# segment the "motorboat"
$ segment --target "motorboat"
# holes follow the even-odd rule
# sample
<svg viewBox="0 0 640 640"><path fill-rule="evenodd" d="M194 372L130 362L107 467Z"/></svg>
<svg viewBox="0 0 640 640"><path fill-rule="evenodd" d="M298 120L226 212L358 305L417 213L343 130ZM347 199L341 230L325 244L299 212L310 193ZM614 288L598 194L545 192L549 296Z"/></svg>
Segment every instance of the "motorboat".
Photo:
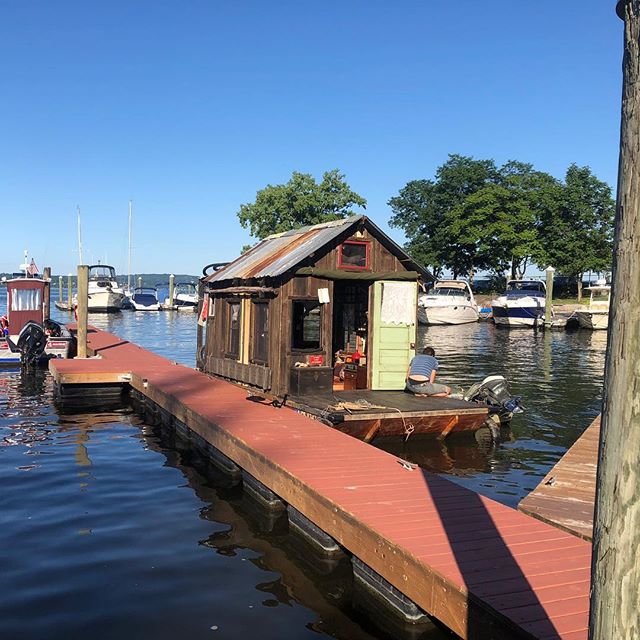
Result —
<svg viewBox="0 0 640 640"><path fill-rule="evenodd" d="M5 280L7 288L7 312L0 320L0 366L39 364L53 358L66 358L72 355L75 340L65 326L50 319L49 298L50 280L33 277L22 276Z"/></svg>
<svg viewBox="0 0 640 640"><path fill-rule="evenodd" d="M429 292L420 294L418 298L418 320L421 324L434 325L446 325L470 323L478 321L479 315L479 310L468 282L464 280L438 280Z"/></svg>
<svg viewBox="0 0 640 640"><path fill-rule="evenodd" d="M590 301L587 308L575 311L575 315L581 328L594 330L601 329L608 329L611 286L604 284L597 284L586 288L585 291L590 291Z"/></svg>
<svg viewBox="0 0 640 640"><path fill-rule="evenodd" d="M158 311L160 307L157 296L157 290L152 287L136 287L130 299L131 304L136 311Z"/></svg>
<svg viewBox="0 0 640 640"><path fill-rule="evenodd" d="M499 297L491 302L492 316L496 324L513 327L535 327L544 320L546 289L544 282L537 280L508 280L505 292Z"/></svg>
<svg viewBox="0 0 640 640"><path fill-rule="evenodd" d="M89 266L88 301L88 312L116 312L122 310L125 300L125 294L123 289L117 284L116 273L114 267L102 264L98 264Z"/></svg>
<svg viewBox="0 0 640 640"><path fill-rule="evenodd" d="M184 282L175 284L173 299L172 301L168 296L165 300L164 306L167 308L175 308L178 310L185 310L196 311L198 303L198 294L195 284L188 282Z"/></svg>

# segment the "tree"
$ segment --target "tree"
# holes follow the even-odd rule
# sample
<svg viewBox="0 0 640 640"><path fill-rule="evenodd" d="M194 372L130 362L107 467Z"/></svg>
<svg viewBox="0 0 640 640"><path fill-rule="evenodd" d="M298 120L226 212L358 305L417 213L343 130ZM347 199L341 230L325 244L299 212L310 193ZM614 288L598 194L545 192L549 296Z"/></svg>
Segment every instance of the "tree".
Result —
<svg viewBox="0 0 640 640"><path fill-rule="evenodd" d="M501 274L510 269L511 279L523 278L531 257L539 253L539 239L538 228L540 219L550 210L554 209L560 193L561 184L548 174L534 170L531 164L514 161L509 161L499 169L497 179L470 195L447 215L451 239L456 243L473 247L475 269L484 268Z"/></svg>
<svg viewBox="0 0 640 640"><path fill-rule="evenodd" d="M322 181L318 184L312 175L294 172L287 184L269 185L257 192L255 202L248 204L242 204L237 214L242 226L249 229L252 236L261 239L271 234L284 232L296 228L335 220L351 215L353 206L366 208L366 200L352 190L345 181L345 176L335 169L323 174Z"/></svg>
<svg viewBox="0 0 640 640"><path fill-rule="evenodd" d="M600 272L610 269L612 260L613 236L613 226L615 207L610 186L596 178L588 167L582 167L572 164L567 171L557 207L552 207L545 211L540 222L539 237L539 249L536 256L536 263L542 268L550 264L556 268L559 273L576 279L578 287L578 298L581 299L581 284L584 273L588 271Z"/></svg>
<svg viewBox="0 0 640 640"><path fill-rule="evenodd" d="M390 221L391 226L403 229L408 240L405 248L418 261L430 266L437 278L444 268L450 268L456 276L463 273L468 273L478 266L475 247L465 242L461 235L455 242L451 237L451 214L463 203L466 198L498 178L497 170L492 160L477 160L470 157L452 154L444 165L438 167L434 180L423 179L411 181L394 197L387 202L394 213Z"/></svg>

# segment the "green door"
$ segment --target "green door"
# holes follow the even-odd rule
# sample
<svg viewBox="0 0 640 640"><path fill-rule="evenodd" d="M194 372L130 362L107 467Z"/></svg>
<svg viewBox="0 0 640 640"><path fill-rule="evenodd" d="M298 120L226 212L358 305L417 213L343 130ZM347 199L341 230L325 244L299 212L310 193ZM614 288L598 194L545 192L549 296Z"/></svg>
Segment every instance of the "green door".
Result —
<svg viewBox="0 0 640 640"><path fill-rule="evenodd" d="M371 371L372 389L385 390L400 390L404 388L407 369L414 352L412 345L416 340L417 282L376 281L373 287L373 332L370 354L372 358Z"/></svg>

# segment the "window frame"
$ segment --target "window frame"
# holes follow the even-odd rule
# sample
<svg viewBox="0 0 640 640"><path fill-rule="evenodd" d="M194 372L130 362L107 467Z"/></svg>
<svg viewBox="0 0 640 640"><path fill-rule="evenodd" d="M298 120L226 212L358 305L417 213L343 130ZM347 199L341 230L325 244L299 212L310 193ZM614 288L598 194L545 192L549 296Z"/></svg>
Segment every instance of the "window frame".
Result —
<svg viewBox="0 0 640 640"><path fill-rule="evenodd" d="M325 305L321 304L318 298L306 296L307 297L300 297L290 298L291 328L289 336L290 346L290 354L324 353L323 342L323 332L324 310ZM294 347L294 333L295 329L294 314L294 307L296 303L303 303L305 302L310 302L318 304L319 314L319 335L317 347Z"/></svg>
<svg viewBox="0 0 640 640"><path fill-rule="evenodd" d="M268 300L262 299L251 300L251 328L250 351L249 363L269 366L270 336L270 305ZM264 359L256 356L256 346L258 333L257 321L258 319L257 308L261 306L265 307L267 331L265 350L266 351Z"/></svg>
<svg viewBox="0 0 640 640"><path fill-rule="evenodd" d="M240 361L240 354L242 347L242 307L241 300L233 298L225 300L226 304L226 314L227 334L225 344L225 357L236 361ZM232 341L232 305L238 304L238 329L237 352L232 351L233 346Z"/></svg>
<svg viewBox="0 0 640 640"><path fill-rule="evenodd" d="M338 269L365 271L371 270L371 241L353 240L345 240L338 247ZM343 250L344 245L354 245L365 246L365 266L360 266L343 263Z"/></svg>

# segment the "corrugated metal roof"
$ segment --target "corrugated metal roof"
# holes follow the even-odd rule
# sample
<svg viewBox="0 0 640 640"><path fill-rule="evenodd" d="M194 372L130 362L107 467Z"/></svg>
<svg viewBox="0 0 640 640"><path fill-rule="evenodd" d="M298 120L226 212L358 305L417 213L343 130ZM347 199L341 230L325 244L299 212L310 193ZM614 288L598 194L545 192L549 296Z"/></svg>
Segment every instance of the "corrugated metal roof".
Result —
<svg viewBox="0 0 640 640"><path fill-rule="evenodd" d="M218 282L237 278L242 279L270 277L276 277L285 273L296 266L305 259L345 231L347 227L354 225L366 216L356 215L348 218L276 234L267 237L247 252L225 267L207 277L205 282Z"/></svg>

